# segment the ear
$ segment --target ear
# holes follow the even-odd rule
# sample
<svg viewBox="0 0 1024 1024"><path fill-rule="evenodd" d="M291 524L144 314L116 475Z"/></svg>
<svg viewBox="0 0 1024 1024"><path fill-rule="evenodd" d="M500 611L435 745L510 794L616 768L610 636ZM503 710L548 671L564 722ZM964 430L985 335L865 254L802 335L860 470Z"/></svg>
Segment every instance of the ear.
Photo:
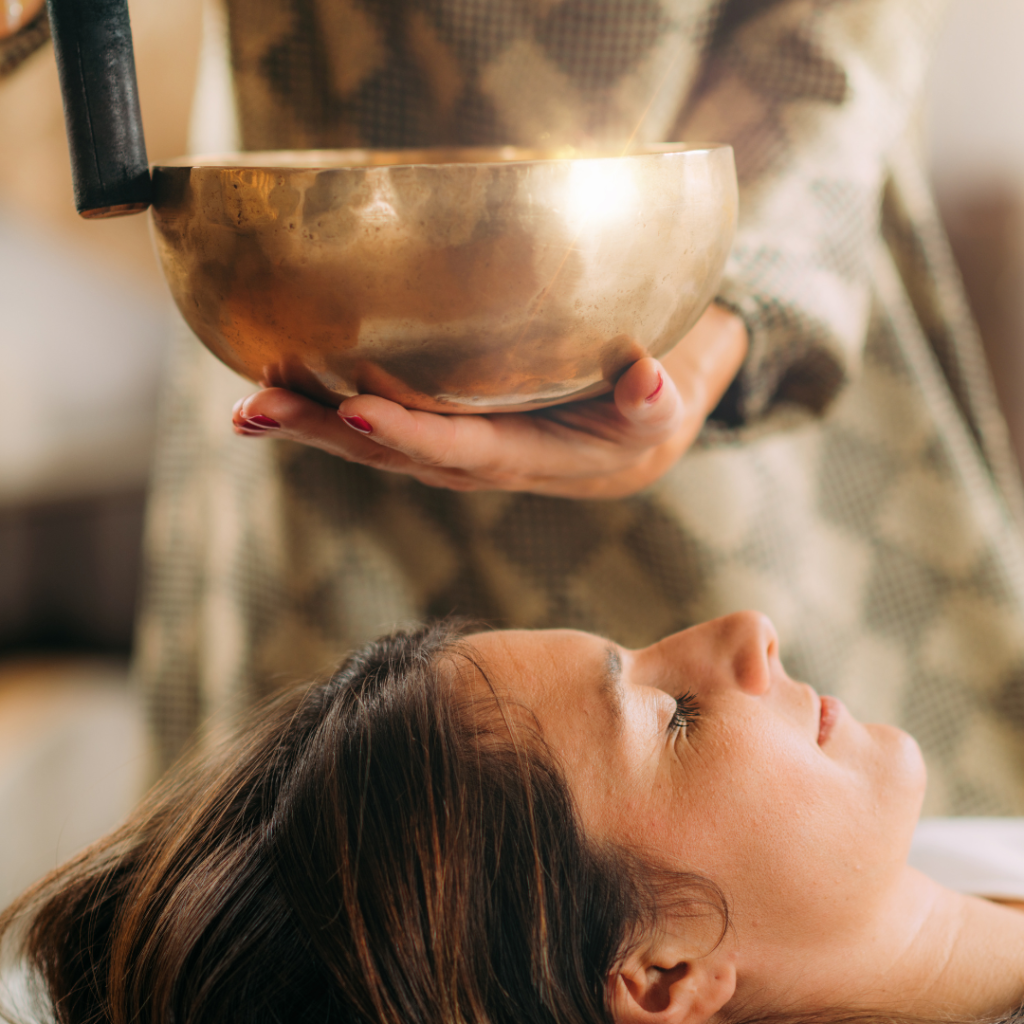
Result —
<svg viewBox="0 0 1024 1024"><path fill-rule="evenodd" d="M688 959L676 948L679 944L666 938L655 948L632 953L610 975L608 981L609 1004L615 1024L706 1024L734 995L737 983L735 959L720 947L707 956Z"/></svg>

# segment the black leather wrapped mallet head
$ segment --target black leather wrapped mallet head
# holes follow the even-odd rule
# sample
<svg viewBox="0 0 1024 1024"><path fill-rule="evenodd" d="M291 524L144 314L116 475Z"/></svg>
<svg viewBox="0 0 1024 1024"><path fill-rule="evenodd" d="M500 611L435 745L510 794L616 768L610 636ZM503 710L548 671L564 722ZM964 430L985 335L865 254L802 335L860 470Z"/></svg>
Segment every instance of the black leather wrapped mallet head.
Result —
<svg viewBox="0 0 1024 1024"><path fill-rule="evenodd" d="M84 218L100 218L142 212L151 204L152 190L139 103L127 0L46 0L62 93L73 178L76 208Z"/></svg>

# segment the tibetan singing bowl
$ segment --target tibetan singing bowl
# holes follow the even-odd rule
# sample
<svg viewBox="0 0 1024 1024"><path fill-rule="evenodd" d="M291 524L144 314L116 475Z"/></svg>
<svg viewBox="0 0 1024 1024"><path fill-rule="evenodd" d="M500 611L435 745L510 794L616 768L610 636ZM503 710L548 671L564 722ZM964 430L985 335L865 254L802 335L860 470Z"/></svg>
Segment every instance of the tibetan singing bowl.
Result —
<svg viewBox="0 0 1024 1024"><path fill-rule="evenodd" d="M691 328L715 294L733 236L738 205L733 155L729 146L670 144L627 156L568 156L512 149L247 153L154 167L153 227L159 256L176 303L191 328L212 352L237 372L265 386L283 386L331 404L356 393L375 393L414 408L450 412L489 412L530 409L607 392L625 367L644 355L662 356Z"/></svg>

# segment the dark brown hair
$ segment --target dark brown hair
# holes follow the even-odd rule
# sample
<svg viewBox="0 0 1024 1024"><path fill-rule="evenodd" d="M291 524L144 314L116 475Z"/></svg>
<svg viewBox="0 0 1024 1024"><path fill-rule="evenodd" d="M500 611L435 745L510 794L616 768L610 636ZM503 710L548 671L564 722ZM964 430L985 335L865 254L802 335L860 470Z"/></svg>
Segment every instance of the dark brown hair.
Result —
<svg viewBox="0 0 1024 1024"><path fill-rule="evenodd" d="M582 832L567 785L541 740L514 707L470 697L457 685L459 670L474 664L456 629L441 625L376 641L351 657L326 681L294 690L258 709L238 738L210 757L194 758L173 771L119 830L49 875L0 915L0 963L21 973L34 1000L28 1020L81 1024L594 1024L608 1021L606 978L634 941L671 919L714 914L723 936L728 923L724 898L711 881L644 862L630 851L593 843ZM891 1015L835 1012L757 1016L760 1024L924 1024Z"/></svg>
<svg viewBox="0 0 1024 1024"><path fill-rule="evenodd" d="M122 828L50 875L0 915L0 940L31 967L45 1012L63 1024L204 1024L353 1021L381 1024L585 1024L607 1020L604 978L632 939L664 914L722 914L725 906L713 884L695 876L670 874L623 851L594 845L583 835L566 785L540 742L491 702L490 713L455 688L461 646L455 629L436 626L375 642L349 658L327 682L292 691L259 709L239 738L213 757L194 760L171 773Z"/></svg>

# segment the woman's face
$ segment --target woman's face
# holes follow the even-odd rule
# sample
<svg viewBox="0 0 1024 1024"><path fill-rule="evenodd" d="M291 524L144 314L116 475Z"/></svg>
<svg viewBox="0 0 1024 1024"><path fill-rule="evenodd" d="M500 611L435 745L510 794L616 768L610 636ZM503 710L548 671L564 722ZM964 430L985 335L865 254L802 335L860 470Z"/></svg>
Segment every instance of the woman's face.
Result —
<svg viewBox="0 0 1024 1024"><path fill-rule="evenodd" d="M673 868L701 873L721 886L730 905L735 936L748 957L778 958L863 936L903 868L924 790L924 768L916 742L893 726L860 724L839 703L788 677L779 659L776 631L763 615L742 612L694 627L640 651L629 651L599 637L574 631L508 632L475 635L468 640L497 693L530 710L543 737L562 765L588 834L631 846ZM690 709L699 716L681 724Z"/></svg>

